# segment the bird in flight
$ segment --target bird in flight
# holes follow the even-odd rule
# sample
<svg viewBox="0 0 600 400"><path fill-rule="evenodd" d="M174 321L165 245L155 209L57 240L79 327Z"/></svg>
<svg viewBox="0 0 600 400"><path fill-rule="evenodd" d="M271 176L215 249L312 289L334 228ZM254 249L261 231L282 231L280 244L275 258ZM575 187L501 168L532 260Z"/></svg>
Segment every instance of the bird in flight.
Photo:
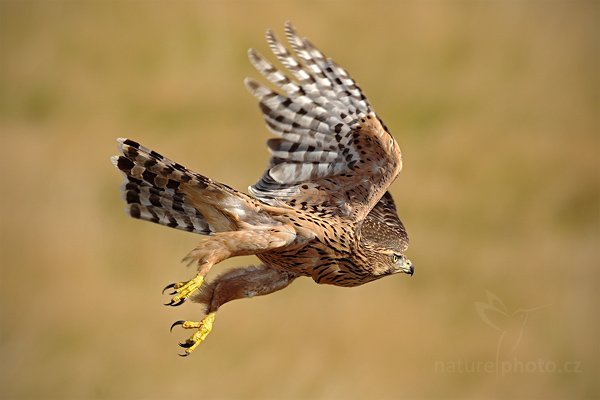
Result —
<svg viewBox="0 0 600 400"><path fill-rule="evenodd" d="M348 287L357 286L396 273L413 274L413 265L404 255L408 245L408 237L388 188L403 168L400 148L359 87L346 71L314 46L309 40L298 35L290 23L285 24L285 33L290 50L269 30L266 37L270 49L283 68L279 68L250 48L248 55L252 65L277 89L273 90L251 79L245 79L246 88L256 97L268 128L276 137L267 141L271 157L264 175L245 194L193 171L130 139L118 139L120 155L112 157L113 164L126 175L123 191L128 213L131 217L203 235L201 242L183 260L197 265L197 274L189 281L170 284L165 288L172 297L167 305L177 306L189 299L205 305L205 317L200 321L178 321L171 325L194 330L190 338L181 344L188 356L211 332L217 310L228 301L272 293L286 287L299 276L310 276L316 283ZM253 254L261 261L260 265L234 268L209 281L204 281L211 268L226 258Z"/></svg>

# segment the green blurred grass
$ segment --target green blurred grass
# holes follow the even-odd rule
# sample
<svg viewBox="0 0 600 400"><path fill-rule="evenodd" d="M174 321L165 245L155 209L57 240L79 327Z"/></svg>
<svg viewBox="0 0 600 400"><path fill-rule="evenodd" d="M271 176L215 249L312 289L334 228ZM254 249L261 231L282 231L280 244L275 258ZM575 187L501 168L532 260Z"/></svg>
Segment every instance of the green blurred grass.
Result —
<svg viewBox="0 0 600 400"><path fill-rule="evenodd" d="M598 4L591 2L307 2L0 2L0 134L4 151L1 208L0 386L3 399L170 398L193 395L208 399L249 398L591 398L600 396L597 380L599 323L595 308L599 261L600 183L598 104ZM410 256L417 268L414 278L391 277L356 289L321 287L304 278L278 294L229 304L220 311L212 336L189 360L176 357L178 335L166 330L173 320L199 318L197 305L171 309L161 306L160 287L190 275L177 261L197 242L194 236L125 218L118 192L121 178L108 162L118 136L130 136L198 171L242 190L260 176L268 157L264 142L268 137L255 103L241 83L244 76L256 76L245 56L248 46L267 54L262 32L269 26L281 34L283 22L288 19L354 75L403 148L405 169L392 189L411 238ZM483 322L473 304L486 301L486 291L496 294L510 310L548 305L531 314L515 353L502 349L500 360L578 362L582 370L571 373L537 371L500 376L480 370L462 373L436 370L436 363L496 361L499 333ZM226 261L224 267L254 262L247 258Z"/></svg>

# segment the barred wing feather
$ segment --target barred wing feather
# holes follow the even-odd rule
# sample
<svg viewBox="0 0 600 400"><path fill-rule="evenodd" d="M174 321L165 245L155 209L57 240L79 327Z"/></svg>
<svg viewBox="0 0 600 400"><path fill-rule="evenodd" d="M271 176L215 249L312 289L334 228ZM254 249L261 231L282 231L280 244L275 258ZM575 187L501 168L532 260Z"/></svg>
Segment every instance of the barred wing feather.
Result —
<svg viewBox="0 0 600 400"><path fill-rule="evenodd" d="M285 203L295 207L313 207L329 215L335 215L361 221L384 194L401 169L401 155L398 145L383 123L372 110L367 99L350 75L310 43L307 39L299 37L289 22L284 29L293 54L269 30L266 34L270 49L292 78L254 51L249 51L250 60L259 72L278 89L273 90L250 79L246 79L246 86L257 99L268 128L278 137L269 140L267 144L272 155L269 166L260 180L249 189L252 195L270 204Z"/></svg>

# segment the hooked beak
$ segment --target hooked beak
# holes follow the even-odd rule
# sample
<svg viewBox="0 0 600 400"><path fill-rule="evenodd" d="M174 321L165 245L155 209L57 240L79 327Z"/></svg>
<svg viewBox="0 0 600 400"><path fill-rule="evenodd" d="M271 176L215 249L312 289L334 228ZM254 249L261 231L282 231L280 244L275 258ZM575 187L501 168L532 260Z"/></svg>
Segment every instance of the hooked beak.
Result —
<svg viewBox="0 0 600 400"><path fill-rule="evenodd" d="M411 276L413 275L414 271L414 267L412 263L409 259L405 259L405 261L403 264L400 268L400 272L402 272L410 275Z"/></svg>

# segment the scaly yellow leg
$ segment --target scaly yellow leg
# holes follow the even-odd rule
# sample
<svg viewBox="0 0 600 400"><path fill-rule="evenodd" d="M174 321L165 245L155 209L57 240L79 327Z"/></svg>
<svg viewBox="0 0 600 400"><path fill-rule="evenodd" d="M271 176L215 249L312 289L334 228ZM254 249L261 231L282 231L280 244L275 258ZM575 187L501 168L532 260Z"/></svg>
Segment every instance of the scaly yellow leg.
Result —
<svg viewBox="0 0 600 400"><path fill-rule="evenodd" d="M199 274L189 281L185 282L173 283L166 286L163 290L163 294L166 289L175 289L170 295L175 295L170 302L164 305L177 306L183 304L191 295L194 292L199 288L200 288L204 281L204 276L199 273Z"/></svg>
<svg viewBox="0 0 600 400"><path fill-rule="evenodd" d="M186 349L184 354L180 354L180 356L187 356L192 353L199 344L203 342L211 331L213 326L215 315L215 311L205 316L203 320L199 322L191 321L176 321L171 327L171 331L176 325L181 325L185 329L197 329L197 331L188 339L184 342L178 344L182 347Z"/></svg>

